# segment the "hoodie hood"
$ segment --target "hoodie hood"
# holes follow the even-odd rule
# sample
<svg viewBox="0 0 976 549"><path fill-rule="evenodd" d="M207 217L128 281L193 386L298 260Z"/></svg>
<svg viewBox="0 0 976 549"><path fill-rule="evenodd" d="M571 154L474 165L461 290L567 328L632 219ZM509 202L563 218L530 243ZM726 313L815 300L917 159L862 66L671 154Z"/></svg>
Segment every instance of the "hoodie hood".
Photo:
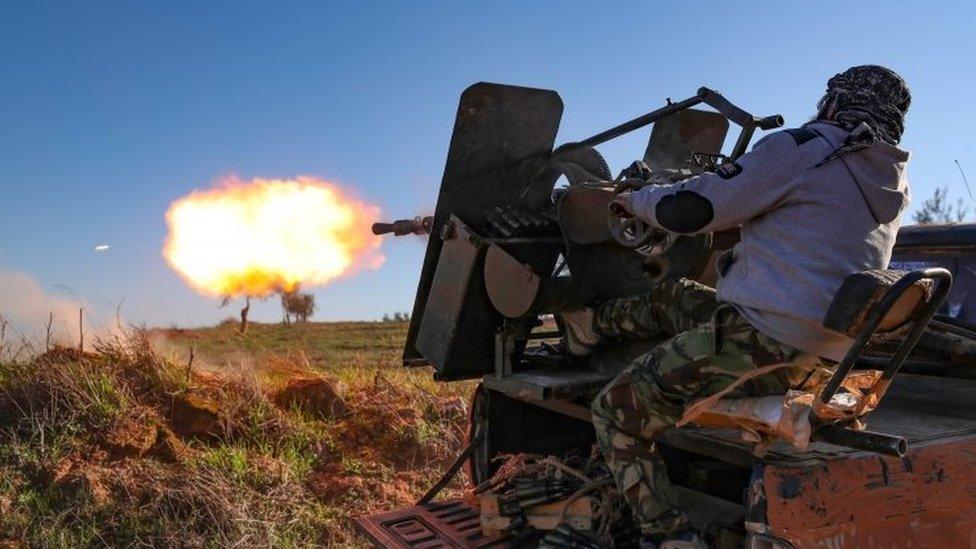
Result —
<svg viewBox="0 0 976 549"><path fill-rule="evenodd" d="M880 224L886 224L897 218L910 202L910 198L906 172L906 168L910 153L880 140L866 148L841 156L836 160L842 162L856 182L876 221ZM818 123L807 126L823 137L833 148L841 147L851 133L833 124Z"/></svg>

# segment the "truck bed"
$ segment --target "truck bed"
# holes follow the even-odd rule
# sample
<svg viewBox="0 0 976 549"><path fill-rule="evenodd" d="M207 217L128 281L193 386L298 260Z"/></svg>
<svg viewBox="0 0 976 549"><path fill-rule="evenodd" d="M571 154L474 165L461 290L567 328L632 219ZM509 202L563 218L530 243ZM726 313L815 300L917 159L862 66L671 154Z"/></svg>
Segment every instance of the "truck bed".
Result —
<svg viewBox="0 0 976 549"><path fill-rule="evenodd" d="M663 434L661 442L682 454L686 460L704 459L733 465L731 472L718 468L718 475L742 475L742 486L724 499L696 491L696 487L682 488L689 496L689 514L697 514L692 522L701 527L713 524L757 524L766 534L799 546L853 546L908 547L923 543L934 546L969 546L976 522L976 381L903 374L897 376L882 404L868 418L868 427L874 431L905 436L909 444L907 456L899 458L817 442L804 452L783 443L774 443L765 455L757 458L740 439L737 431L696 428L671 429ZM460 547L505 546L504 540L486 539L481 533L476 510L458 500L409 508L356 519L359 528L379 547ZM509 376L502 384L485 383L496 390L508 389L509 395L582 420L587 408L565 399L573 394L573 379L591 387L595 382L592 375L547 370ZM556 391L537 392L531 386L548 385ZM563 377L565 383L552 383L552 376Z"/></svg>
<svg viewBox="0 0 976 549"><path fill-rule="evenodd" d="M964 439L976 439L976 381L905 374L899 374L879 406L867 419L867 426L871 431L904 436L908 441L910 449ZM664 437L667 443L683 449L746 465L752 465L759 461L740 440L736 430L688 428L670 430ZM819 442L812 443L807 451L798 450L787 444L779 442L772 445L769 451L761 460L767 463L788 464L794 466L815 465L826 460L833 460L871 453Z"/></svg>

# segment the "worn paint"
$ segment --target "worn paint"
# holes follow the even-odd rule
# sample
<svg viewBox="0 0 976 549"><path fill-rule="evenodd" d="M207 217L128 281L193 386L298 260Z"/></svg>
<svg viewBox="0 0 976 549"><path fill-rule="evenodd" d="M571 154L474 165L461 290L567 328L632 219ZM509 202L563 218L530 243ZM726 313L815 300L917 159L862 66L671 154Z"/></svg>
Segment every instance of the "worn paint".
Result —
<svg viewBox="0 0 976 549"><path fill-rule="evenodd" d="M798 547L820 547L828 549L851 547L976 547L976 440L972 439L914 448L903 458L865 453L842 460L832 460L806 467L767 465L763 474L767 503L767 519L770 533L789 541Z"/></svg>

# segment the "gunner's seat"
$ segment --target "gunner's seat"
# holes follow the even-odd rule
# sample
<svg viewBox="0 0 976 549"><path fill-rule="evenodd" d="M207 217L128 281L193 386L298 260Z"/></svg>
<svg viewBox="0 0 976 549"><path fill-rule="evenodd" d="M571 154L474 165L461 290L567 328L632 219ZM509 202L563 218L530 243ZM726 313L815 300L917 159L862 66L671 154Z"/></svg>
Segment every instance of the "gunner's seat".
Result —
<svg viewBox="0 0 976 549"><path fill-rule="evenodd" d="M886 339L901 339L900 343L881 370L880 376L870 391L880 401L892 379L905 361L948 293L952 283L952 275L947 269L929 268L916 271L874 270L855 273L847 277L834 297L823 322L825 327L845 334L853 339L853 344L818 397L822 403L827 403L836 393L871 343Z"/></svg>
<svg viewBox="0 0 976 549"><path fill-rule="evenodd" d="M868 328L867 321L871 311L897 283L908 275L907 271L891 270L872 270L855 273L847 277L833 299L823 322L824 326L856 339ZM925 304L931 299L935 282L932 278L921 277L900 291L890 308L884 313L874 335L890 333L908 325Z"/></svg>
<svg viewBox="0 0 976 549"><path fill-rule="evenodd" d="M774 438L784 438L802 449L812 439L844 446L895 455L904 455L908 444L902 435L865 432L861 420L877 407L897 373L948 293L953 278L946 269L935 268L914 271L876 270L855 273L847 277L836 294L823 321L825 327L848 336L854 341L845 356L832 372L821 368L819 377L809 377L815 381L783 396L755 397L733 399L717 394L689 407L678 425L690 422L706 427L736 427L742 430L744 439L760 442ZM871 344L880 342L895 343L894 352L874 363L873 371L864 371L862 356ZM776 364L754 371L753 376L792 364ZM749 376L744 376L724 391L729 395L737 384L745 382ZM862 370L852 373L856 365Z"/></svg>

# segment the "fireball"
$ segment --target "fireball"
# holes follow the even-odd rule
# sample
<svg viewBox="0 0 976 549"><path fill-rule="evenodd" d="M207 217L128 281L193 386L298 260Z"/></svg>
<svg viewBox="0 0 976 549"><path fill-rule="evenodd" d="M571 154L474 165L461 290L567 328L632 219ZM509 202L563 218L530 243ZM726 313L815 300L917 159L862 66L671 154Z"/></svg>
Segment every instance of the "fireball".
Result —
<svg viewBox="0 0 976 549"><path fill-rule="evenodd" d="M371 222L379 217L379 209L356 199L335 184L311 176L300 176L294 179L255 179L243 181L235 177L225 178L211 189L194 192L173 202L166 213L168 232L163 251L164 258L191 286L203 294L222 297L239 296L263 297L279 291L292 291L301 286L321 285L361 269L378 268L385 259L379 251L380 239L370 232Z"/></svg>

